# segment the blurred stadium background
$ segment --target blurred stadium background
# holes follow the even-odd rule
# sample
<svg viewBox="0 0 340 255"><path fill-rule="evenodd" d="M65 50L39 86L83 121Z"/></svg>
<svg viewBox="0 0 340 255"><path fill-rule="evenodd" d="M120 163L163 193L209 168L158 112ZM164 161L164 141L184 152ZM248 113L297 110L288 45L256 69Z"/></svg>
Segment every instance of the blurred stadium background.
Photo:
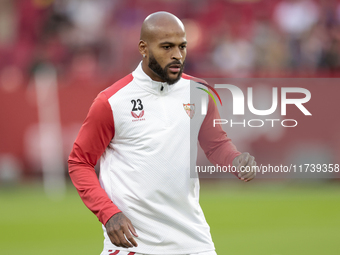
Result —
<svg viewBox="0 0 340 255"><path fill-rule="evenodd" d="M263 163L294 162L339 163L340 141L337 97L340 93L336 78L340 77L340 0L115 0L0 0L0 135L0 254L99 254L102 247L102 233L100 224L82 203L68 179L66 162L74 140L94 98L99 92L133 70L141 59L137 49L140 27L145 17L153 12L163 10L171 12L183 20L187 30L188 52L185 72L198 77L285 78L332 78L332 86L314 88L316 92L309 105L313 110L313 119L301 123L301 128L285 132L274 139L267 133L256 132L237 136L237 131L232 131L238 147L247 150ZM219 255L230 254L340 254L338 243L340 220L339 174L333 174L332 178L308 179L263 179L244 184L232 179L202 179L201 202L211 229ZM325 107L327 113L316 111L321 106Z"/></svg>

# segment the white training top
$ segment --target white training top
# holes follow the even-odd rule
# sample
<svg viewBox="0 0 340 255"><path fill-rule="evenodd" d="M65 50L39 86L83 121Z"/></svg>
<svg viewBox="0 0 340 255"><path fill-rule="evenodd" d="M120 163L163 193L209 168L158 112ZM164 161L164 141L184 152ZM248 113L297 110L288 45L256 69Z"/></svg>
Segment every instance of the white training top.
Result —
<svg viewBox="0 0 340 255"><path fill-rule="evenodd" d="M223 165L231 164L233 158L240 154L233 145L220 126L213 128L212 119L219 117L217 109L212 100L209 101L207 116L201 114L199 109L195 109L200 103L201 97L208 97L207 93L195 87L205 87L192 81L192 77L183 74L181 79L173 85L154 81L144 73L140 64L134 72L100 93L94 102L75 142L69 161L69 170L71 178L84 202L97 216L104 225L113 214L121 211L130 219L138 235L135 239L139 246L128 249L117 247L112 244L103 225L105 239L104 250L119 250L150 254L179 254L196 253L214 250L209 228L199 203L199 180L190 174L190 165L196 164L197 142L198 140L211 162ZM100 189L93 168L100 156ZM190 139L195 143L190 147Z"/></svg>

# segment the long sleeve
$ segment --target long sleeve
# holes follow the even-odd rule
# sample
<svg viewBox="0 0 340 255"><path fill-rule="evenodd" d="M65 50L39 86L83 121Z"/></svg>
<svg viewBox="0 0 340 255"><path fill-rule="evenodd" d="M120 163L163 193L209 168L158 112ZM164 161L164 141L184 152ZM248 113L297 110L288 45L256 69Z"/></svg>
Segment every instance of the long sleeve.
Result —
<svg viewBox="0 0 340 255"><path fill-rule="evenodd" d="M232 142L230 138L228 138L226 132L222 128L220 124L213 127L213 119L220 119L220 115L216 106L209 96L208 110L207 114L202 124L199 134L198 138L200 145L205 153L210 162L214 164L225 165L225 166L232 165L232 162L235 157L241 154L236 148Z"/></svg>
<svg viewBox="0 0 340 255"><path fill-rule="evenodd" d="M74 143L73 148L68 160L69 172L72 181L85 205L98 217L99 221L105 225L106 223L112 216L120 211L114 203L109 198L104 190L100 185L99 181L95 172L94 167L114 136L114 123L112 111L105 94L105 92L101 92L94 101Z"/></svg>

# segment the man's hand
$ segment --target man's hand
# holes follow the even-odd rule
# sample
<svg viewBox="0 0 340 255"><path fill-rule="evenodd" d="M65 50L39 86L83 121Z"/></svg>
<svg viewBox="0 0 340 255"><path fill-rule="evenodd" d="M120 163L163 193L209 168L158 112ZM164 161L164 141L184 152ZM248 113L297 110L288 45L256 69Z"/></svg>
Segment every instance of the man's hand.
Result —
<svg viewBox="0 0 340 255"><path fill-rule="evenodd" d="M245 182L247 182L251 180L256 176L256 172L253 166L256 166L255 158L248 153L246 152L234 158L233 163L233 167L234 165L237 169L238 174L238 178Z"/></svg>
<svg viewBox="0 0 340 255"><path fill-rule="evenodd" d="M120 247L128 248L133 246L137 247L138 245L137 243L132 236L131 233L136 237L138 237L138 236L131 222L124 214L120 212L112 216L109 220L105 225L107 232L108 235L111 241L115 246Z"/></svg>

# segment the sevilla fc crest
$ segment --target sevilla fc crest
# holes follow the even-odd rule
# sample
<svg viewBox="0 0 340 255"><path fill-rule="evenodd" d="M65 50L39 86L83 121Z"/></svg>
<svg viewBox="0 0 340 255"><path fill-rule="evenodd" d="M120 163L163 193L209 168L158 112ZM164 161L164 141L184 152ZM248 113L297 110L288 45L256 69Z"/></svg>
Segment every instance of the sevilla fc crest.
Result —
<svg viewBox="0 0 340 255"><path fill-rule="evenodd" d="M195 104L183 104L184 109L190 118L192 119L195 113Z"/></svg>

